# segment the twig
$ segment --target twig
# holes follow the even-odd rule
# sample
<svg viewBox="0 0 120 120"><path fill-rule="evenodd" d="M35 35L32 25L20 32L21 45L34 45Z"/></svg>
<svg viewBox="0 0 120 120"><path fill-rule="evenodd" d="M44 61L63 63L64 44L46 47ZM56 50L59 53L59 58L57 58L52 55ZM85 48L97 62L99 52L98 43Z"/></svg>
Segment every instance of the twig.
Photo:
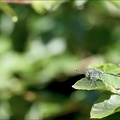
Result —
<svg viewBox="0 0 120 120"><path fill-rule="evenodd" d="M15 4L30 4L31 2L31 0L3 0L2 2Z"/></svg>

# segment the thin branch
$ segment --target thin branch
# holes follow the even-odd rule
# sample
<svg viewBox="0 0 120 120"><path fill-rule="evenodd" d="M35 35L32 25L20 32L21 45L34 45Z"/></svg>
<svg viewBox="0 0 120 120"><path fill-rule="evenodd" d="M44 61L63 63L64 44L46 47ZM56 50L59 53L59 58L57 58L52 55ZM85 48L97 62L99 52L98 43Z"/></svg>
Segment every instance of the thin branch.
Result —
<svg viewBox="0 0 120 120"><path fill-rule="evenodd" d="M31 2L31 0L4 0L2 1L6 3L19 4L30 4Z"/></svg>

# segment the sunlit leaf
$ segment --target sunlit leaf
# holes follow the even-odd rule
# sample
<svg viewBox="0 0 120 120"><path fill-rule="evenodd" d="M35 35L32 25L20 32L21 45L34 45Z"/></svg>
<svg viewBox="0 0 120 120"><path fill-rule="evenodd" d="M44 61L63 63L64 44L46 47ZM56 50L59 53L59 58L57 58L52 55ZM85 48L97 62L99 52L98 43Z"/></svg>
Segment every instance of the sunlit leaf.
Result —
<svg viewBox="0 0 120 120"><path fill-rule="evenodd" d="M31 1L31 4L34 10L38 13L42 14L46 12L46 11L50 11L55 9L59 7L61 4L62 3L68 0L59 0L61 1L53 0L52 1L48 0L46 1Z"/></svg>
<svg viewBox="0 0 120 120"><path fill-rule="evenodd" d="M120 1L116 0L109 0L112 4L119 8L120 8Z"/></svg>
<svg viewBox="0 0 120 120"><path fill-rule="evenodd" d="M120 77L115 76L107 74L106 74L102 77L104 77L103 80L103 81L106 85L106 86L115 88L116 89L120 89Z"/></svg>
<svg viewBox="0 0 120 120"><path fill-rule="evenodd" d="M76 89L87 90L103 90L108 88L105 88L105 86L103 82L101 80L93 81L86 78L84 78L82 79L77 81L72 87Z"/></svg>
<svg viewBox="0 0 120 120"><path fill-rule="evenodd" d="M120 107L120 95L117 95L116 94L112 95L111 96L109 95L103 96L96 101L93 106L91 110L91 114L90 112L91 115L91 118L102 118L112 114L116 112L120 111L120 109L116 109Z"/></svg>
<svg viewBox="0 0 120 120"><path fill-rule="evenodd" d="M117 65L110 63L108 63L104 65L103 70L107 72L110 72L116 74L120 73L120 67L117 66Z"/></svg>

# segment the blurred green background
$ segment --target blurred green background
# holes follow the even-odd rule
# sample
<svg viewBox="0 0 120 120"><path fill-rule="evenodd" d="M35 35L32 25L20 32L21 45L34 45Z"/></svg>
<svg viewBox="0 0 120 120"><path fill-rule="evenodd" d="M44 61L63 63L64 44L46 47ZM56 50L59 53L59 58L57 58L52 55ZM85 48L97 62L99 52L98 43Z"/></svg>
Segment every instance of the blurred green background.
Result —
<svg viewBox="0 0 120 120"><path fill-rule="evenodd" d="M75 70L85 66L93 64L98 65L107 62L111 62L115 64L119 64L120 62L120 1L104 0L95 1L93 0L64 0L58 1L56 0L51 2L47 1L39 2L33 1L30 5L26 5L10 4L10 5L17 14L18 20L16 23L12 21L12 17L0 10L0 119L3 120L58 120L66 119L67 120L90 120L89 112L94 101L98 98L100 93L96 91L80 91L76 90L71 87L77 80L83 77L83 76L76 73ZM101 120L120 120L119 112L115 114L110 116Z"/></svg>

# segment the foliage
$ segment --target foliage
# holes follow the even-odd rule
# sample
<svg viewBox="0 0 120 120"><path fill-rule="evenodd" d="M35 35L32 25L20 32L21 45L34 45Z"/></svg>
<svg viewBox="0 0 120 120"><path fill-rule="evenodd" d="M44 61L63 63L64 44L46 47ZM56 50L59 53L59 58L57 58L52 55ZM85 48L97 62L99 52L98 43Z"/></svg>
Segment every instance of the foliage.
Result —
<svg viewBox="0 0 120 120"><path fill-rule="evenodd" d="M97 77L99 78L95 81L91 80L93 79L88 79L87 77L83 78L75 83L73 86L73 88L77 89L86 90L103 90L110 91L114 93L118 93L116 94L109 94L107 93L98 99L93 105L91 111L91 118L102 118L112 114L116 112L120 111L119 109L120 103L119 101L120 97L120 78L118 77L107 74L105 75L103 76L105 77ZM99 68L100 67L104 71L109 72L118 73L120 72L120 68L116 66L113 64L106 64L101 66L97 67Z"/></svg>
<svg viewBox="0 0 120 120"><path fill-rule="evenodd" d="M70 1L72 0L66 0L57 1L59 0L47 1L32 1L30 5L7 4L0 1L0 25L0 118L13 120L14 119L20 120L25 119L38 119L42 120L51 119L69 119L76 120L80 119L89 120L89 113L92 103L93 105L91 111L91 118L101 118L108 116L108 120L112 120L112 117L119 120L119 114L112 114L119 111L119 91L118 89L120 85L118 78L107 75L105 75L106 81L102 79L97 80L95 83L82 76L76 74L75 70L89 65L93 65L102 70L117 74L119 73L119 67L115 66L115 64L119 64L120 58L120 49L119 45L120 41L120 10L119 1L114 1L110 0L106 1L78 0ZM74 88L78 89L87 90L87 91L76 90L71 87L75 82ZM106 93L98 99L103 89ZM15 23L13 18L18 21ZM103 64L105 63L114 63L112 64ZM79 78L80 81L76 82ZM89 91L91 90L97 90L95 91Z"/></svg>

